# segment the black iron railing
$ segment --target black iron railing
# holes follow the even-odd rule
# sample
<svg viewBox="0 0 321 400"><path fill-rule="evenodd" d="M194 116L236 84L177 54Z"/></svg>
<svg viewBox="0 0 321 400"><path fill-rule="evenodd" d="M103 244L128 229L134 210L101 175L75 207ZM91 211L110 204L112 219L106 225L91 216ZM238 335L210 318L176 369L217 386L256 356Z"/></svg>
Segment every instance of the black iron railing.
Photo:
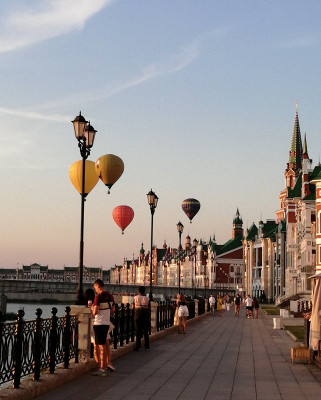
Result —
<svg viewBox="0 0 321 400"><path fill-rule="evenodd" d="M173 326L174 321L174 317L176 306L176 302L172 301L162 302L162 301L158 303L157 309L156 328L157 332L158 332L167 328Z"/></svg>
<svg viewBox="0 0 321 400"><path fill-rule="evenodd" d="M134 311L128 303L125 306L123 303L119 306L117 303L115 306L115 312L111 316L111 321L115 327L110 333L111 345L114 349L121 347L126 343L127 345L130 341L134 342L135 338L134 315Z"/></svg>
<svg viewBox="0 0 321 400"><path fill-rule="evenodd" d="M198 315L201 315L205 313L205 299L201 298L200 300L199 298L198 307Z"/></svg>
<svg viewBox="0 0 321 400"><path fill-rule="evenodd" d="M66 315L63 317L57 317L57 308L53 307L51 311L53 317L46 319L41 319L42 311L39 307L36 311L36 319L29 321L24 321L24 310L19 310L17 314L17 321L10 323L3 323L2 316L0 312L0 384L11 381L12 379L14 389L19 387L21 378L28 375L32 375L34 380L40 380L40 370L49 370L50 373L54 373L56 365L63 364L64 368L68 368L70 359L75 359L76 364L78 361L78 317L70 315L70 307L65 308Z"/></svg>
<svg viewBox="0 0 321 400"><path fill-rule="evenodd" d="M188 306L189 314L188 319L196 318L195 317L195 304L194 300L189 300L191 301L187 301L187 308Z"/></svg>

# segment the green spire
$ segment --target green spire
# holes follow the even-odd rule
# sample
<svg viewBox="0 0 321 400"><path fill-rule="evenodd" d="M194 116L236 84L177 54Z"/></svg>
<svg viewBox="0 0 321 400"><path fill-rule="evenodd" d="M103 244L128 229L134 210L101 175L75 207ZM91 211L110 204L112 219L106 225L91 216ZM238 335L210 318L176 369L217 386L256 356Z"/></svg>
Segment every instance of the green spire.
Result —
<svg viewBox="0 0 321 400"><path fill-rule="evenodd" d="M239 224L243 224L243 221L241 217L240 216L239 209L237 208L236 214L234 220L233 218L233 223L234 225Z"/></svg>
<svg viewBox="0 0 321 400"><path fill-rule="evenodd" d="M296 105L296 110L294 122L293 132L292 137L291 148L289 154L289 163L291 168L295 170L300 169L301 169L302 165L303 152L299 121L297 107L297 102Z"/></svg>
<svg viewBox="0 0 321 400"><path fill-rule="evenodd" d="M304 138L303 151L303 155L305 155L306 153L308 159L308 152L307 145L306 134L305 132Z"/></svg>

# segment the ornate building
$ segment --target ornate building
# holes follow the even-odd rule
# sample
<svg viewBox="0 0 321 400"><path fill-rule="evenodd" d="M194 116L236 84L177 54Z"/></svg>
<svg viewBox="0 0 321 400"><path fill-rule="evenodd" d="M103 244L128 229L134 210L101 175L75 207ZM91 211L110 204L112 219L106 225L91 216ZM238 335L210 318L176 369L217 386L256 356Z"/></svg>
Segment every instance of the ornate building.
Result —
<svg viewBox="0 0 321 400"><path fill-rule="evenodd" d="M254 224L247 232L243 242L247 292L257 296L264 296L271 301L277 299L281 301L286 298L309 293L311 286L309 278L314 274L316 262L316 218L315 183L321 171L320 165L312 168L312 161L309 157L308 152L306 136L302 145L298 111L296 107L289 157L284 174L285 180L285 187L279 194L280 208L275 212L276 217L275 221L259 222L259 229Z"/></svg>

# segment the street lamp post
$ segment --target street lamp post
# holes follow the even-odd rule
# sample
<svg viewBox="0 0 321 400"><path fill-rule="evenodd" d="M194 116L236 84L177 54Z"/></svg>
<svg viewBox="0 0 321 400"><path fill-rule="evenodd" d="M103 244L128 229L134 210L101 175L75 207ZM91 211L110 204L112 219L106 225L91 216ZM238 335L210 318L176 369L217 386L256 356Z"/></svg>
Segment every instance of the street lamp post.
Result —
<svg viewBox="0 0 321 400"><path fill-rule="evenodd" d="M179 221L177 224L177 228L179 235L179 240L178 257L178 293L180 293L180 289L181 265L180 255L181 247L181 236L184 228L183 224Z"/></svg>
<svg viewBox="0 0 321 400"><path fill-rule="evenodd" d="M87 122L80 112L78 116L72 122L74 126L75 136L78 141L78 145L82 159L82 182L81 205L81 217L80 240L80 252L79 261L78 280L78 284L76 304L79 305L84 305L83 286L83 266L84 244L84 206L86 194L85 193L85 162L89 155L94 142L96 131L90 124L90 122Z"/></svg>
<svg viewBox="0 0 321 400"><path fill-rule="evenodd" d="M147 195L148 203L150 207L151 215L151 247L150 266L150 287L149 296L151 302L153 300L152 291L152 277L153 257L153 218L158 201L158 198L156 194L151 190L150 191Z"/></svg>
<svg viewBox="0 0 321 400"><path fill-rule="evenodd" d="M197 239L194 239L193 242L194 258L194 299L196 299L196 256L198 243Z"/></svg>

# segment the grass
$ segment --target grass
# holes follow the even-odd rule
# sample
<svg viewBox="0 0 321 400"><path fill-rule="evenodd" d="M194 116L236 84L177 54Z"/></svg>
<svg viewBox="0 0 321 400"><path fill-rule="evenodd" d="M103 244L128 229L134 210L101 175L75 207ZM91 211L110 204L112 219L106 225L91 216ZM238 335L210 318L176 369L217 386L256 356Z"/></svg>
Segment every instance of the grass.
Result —
<svg viewBox="0 0 321 400"><path fill-rule="evenodd" d="M264 312L268 315L280 315L280 310L279 308L274 306L270 304L264 304L260 306Z"/></svg>
<svg viewBox="0 0 321 400"><path fill-rule="evenodd" d="M284 329L290 331L299 341L303 341L304 339L304 326L284 326Z"/></svg>

